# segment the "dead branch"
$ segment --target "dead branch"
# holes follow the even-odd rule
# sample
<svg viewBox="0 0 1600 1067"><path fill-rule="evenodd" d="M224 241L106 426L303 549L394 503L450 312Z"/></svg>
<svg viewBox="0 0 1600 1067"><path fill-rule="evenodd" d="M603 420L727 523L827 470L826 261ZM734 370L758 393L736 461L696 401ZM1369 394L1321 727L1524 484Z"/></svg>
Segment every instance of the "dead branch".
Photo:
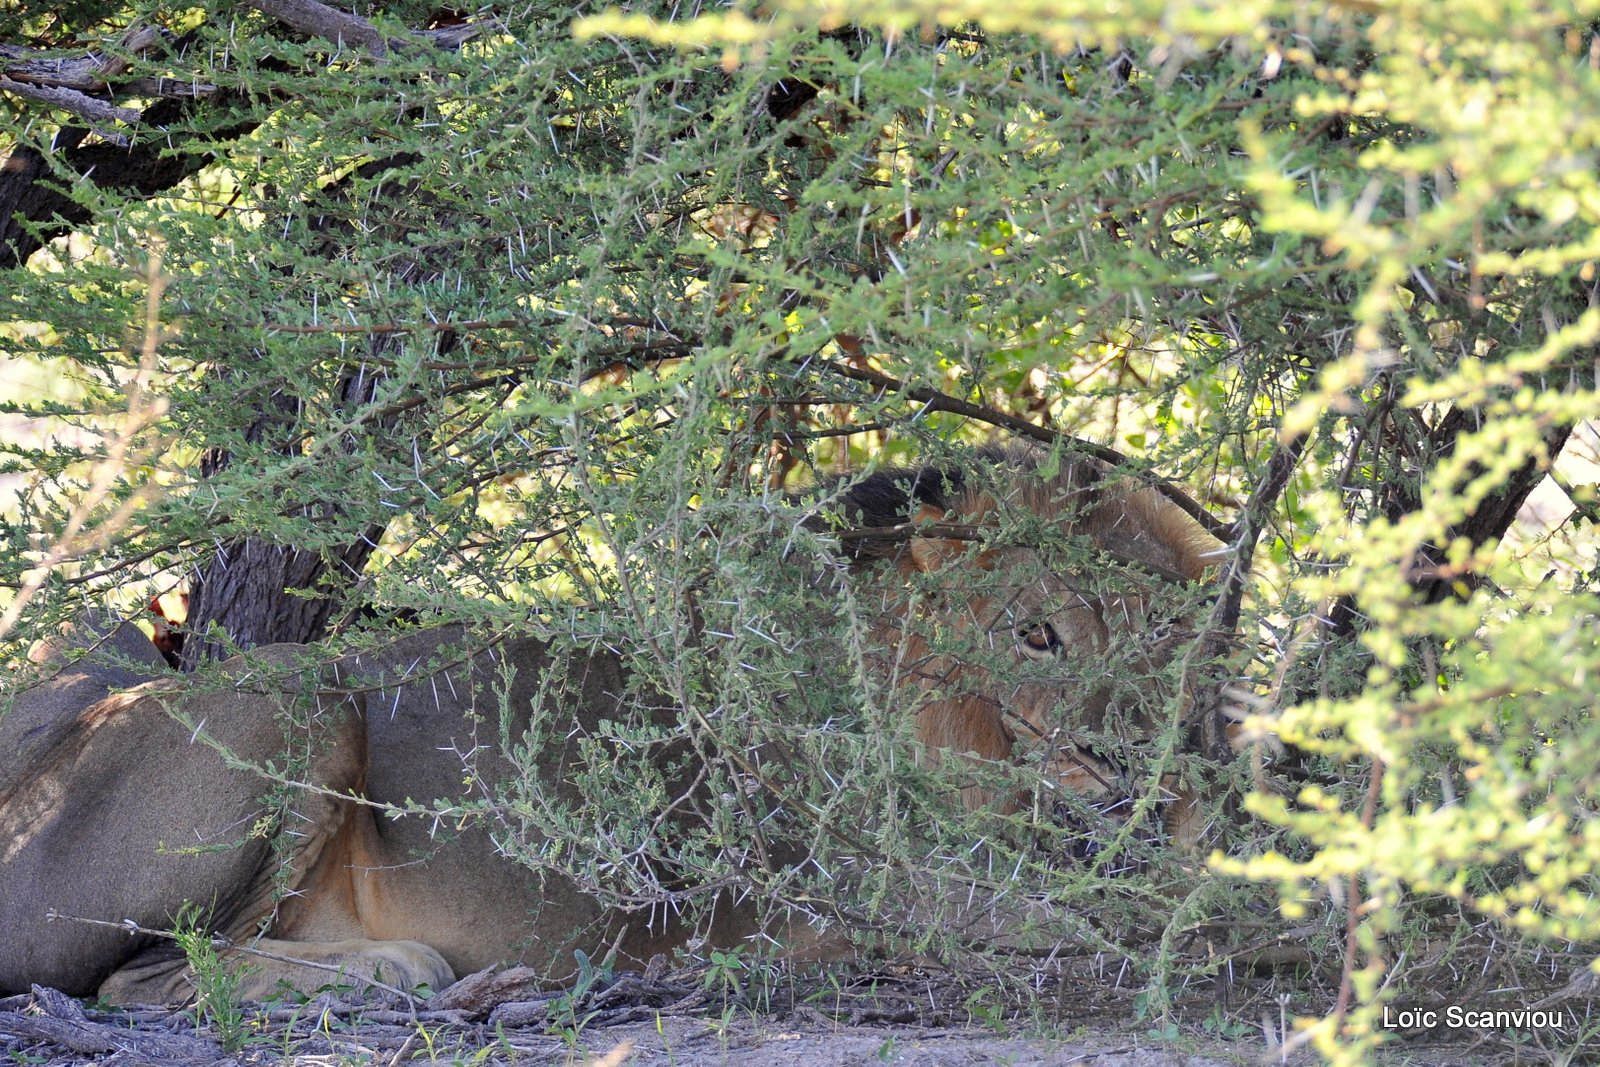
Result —
<svg viewBox="0 0 1600 1067"><path fill-rule="evenodd" d="M315 0L246 0L247 5L300 32L340 44L359 48L379 56L387 54L390 43L369 21L357 15L330 7Z"/></svg>
<svg viewBox="0 0 1600 1067"><path fill-rule="evenodd" d="M1208 620L1187 659L1199 667L1201 680L1185 687L1193 696L1189 716L1190 723L1200 722L1203 751L1223 759L1232 751L1218 711L1223 705L1222 687L1226 684L1224 654L1235 636L1258 539L1309 442L1309 434L1302 433L1279 445L1267 463L1267 471L1234 524L1235 533L1217 587L1217 597Z"/></svg>
<svg viewBox="0 0 1600 1067"><path fill-rule="evenodd" d="M101 97L111 89L126 97L191 98L211 95L218 90L214 84L167 77L143 77L123 80L118 77L130 67L126 59L97 52L90 52L74 57L56 56L14 45L0 44L0 75L14 83L61 90L69 90L84 96ZM141 52L144 39L140 37L129 42L135 52ZM23 96L28 93L12 84L7 90ZM106 106L103 100L96 99L94 103ZM160 39L151 30L151 40Z"/></svg>
<svg viewBox="0 0 1600 1067"><path fill-rule="evenodd" d="M73 1022L46 1016L33 1016L18 1012L0 1012L0 1034L32 1041L43 1041L85 1056L113 1053L123 1056L132 1055L147 1062L211 1063L220 1059L220 1047L202 1039L164 1034L148 1033L89 1021Z"/></svg>
<svg viewBox="0 0 1600 1067"><path fill-rule="evenodd" d="M138 122L141 114L137 109L118 107L89 96L77 89L28 83L16 80L4 74L0 74L0 90L71 112L93 125L114 122L133 124ZM101 132L108 139L118 139L118 135Z"/></svg>
<svg viewBox="0 0 1600 1067"><path fill-rule="evenodd" d="M311 0L246 0L247 5L299 32L343 45L359 48L381 59L391 50L402 52L414 44L425 44L452 50L481 33L480 26L471 22L423 31L413 31L405 38L387 38L364 17Z"/></svg>

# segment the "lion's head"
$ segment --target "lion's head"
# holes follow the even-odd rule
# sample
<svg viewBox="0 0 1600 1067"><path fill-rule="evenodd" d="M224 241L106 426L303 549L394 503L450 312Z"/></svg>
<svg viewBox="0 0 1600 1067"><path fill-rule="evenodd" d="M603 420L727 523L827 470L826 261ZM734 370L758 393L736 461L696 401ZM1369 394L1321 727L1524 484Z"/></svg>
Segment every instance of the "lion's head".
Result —
<svg viewBox="0 0 1600 1067"><path fill-rule="evenodd" d="M1049 457L1030 447L982 449L969 467L946 464L885 469L841 488L837 501L847 542L862 567L892 567L904 581L887 584L876 637L883 670L918 692L917 737L930 755L949 750L996 763L1026 758L1040 762L1046 782L1083 797L1117 797L1130 786L1126 750L1156 733L1168 718L1166 691L1155 679L1179 646L1196 593L1189 588L1223 547L1198 522L1156 490L1086 457ZM1012 802L975 783L962 791L968 808Z"/></svg>

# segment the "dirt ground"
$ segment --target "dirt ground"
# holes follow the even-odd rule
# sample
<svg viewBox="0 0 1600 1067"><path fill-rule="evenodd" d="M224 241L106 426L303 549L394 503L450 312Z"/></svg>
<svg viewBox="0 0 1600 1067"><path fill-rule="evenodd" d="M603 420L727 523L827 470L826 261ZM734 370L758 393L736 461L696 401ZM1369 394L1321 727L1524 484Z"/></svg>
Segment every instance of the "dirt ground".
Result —
<svg viewBox="0 0 1600 1067"><path fill-rule="evenodd" d="M1201 1053L1178 1045L1162 1047L1132 1034L1114 1039L1018 1037L992 1027L936 1027L907 1023L850 1023L804 1007L777 1016L735 1011L674 1013L669 1009L628 1010L566 1026L549 1014L550 1004L523 1001L499 1005L489 1019L475 1020L460 1012L420 1010L414 1022L408 1012L321 997L297 1009L268 1008L247 1023L248 1034L231 1052L225 1051L215 1025L194 1026L192 1013L157 1011L110 1012L83 1009L79 1002L44 993L0 1002L0 1049L14 1064L47 1067L95 1063L125 1067L203 1067L275 1063L323 1067L411 1063L481 1065L573 1065L667 1067L758 1064L762 1067L826 1067L877 1063L942 1067L1003 1063L1018 1067L1092 1064L1101 1067L1227 1067L1254 1061L1265 1048L1258 1044Z"/></svg>
<svg viewBox="0 0 1600 1067"><path fill-rule="evenodd" d="M1136 997L1082 987L1042 991L1051 1011L995 1010L953 978L914 973L869 975L798 983L751 998L748 991L712 993L699 973L668 976L624 975L579 997L537 989L529 972L513 970L471 976L422 1003L328 991L303 1003L242 1006L233 1017L164 1008L105 1009L39 987L31 994L0 999L0 1066L53 1067L94 1063L118 1067L205 1067L291 1064L303 1067L565 1065L824 1067L877 1063L925 1067L1003 1064L1013 1067L1236 1067L1247 1064L1312 1064L1317 1058L1305 1049L1288 1052L1268 1041L1269 1019L1255 1029L1236 1022L1224 1034L1200 1024L1160 1035L1134 1018ZM1384 1056L1380 1062L1430 1067L1563 1062L1562 1050L1510 1049L1498 1044L1412 1044Z"/></svg>

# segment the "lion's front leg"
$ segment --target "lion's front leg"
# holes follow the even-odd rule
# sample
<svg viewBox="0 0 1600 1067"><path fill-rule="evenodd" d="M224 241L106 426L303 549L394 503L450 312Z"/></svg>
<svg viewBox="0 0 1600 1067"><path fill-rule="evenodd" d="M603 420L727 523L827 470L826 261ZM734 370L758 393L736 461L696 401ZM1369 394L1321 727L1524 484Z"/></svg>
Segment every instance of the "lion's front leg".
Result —
<svg viewBox="0 0 1600 1067"><path fill-rule="evenodd" d="M78 996L100 991L113 1000L154 1002L188 998L187 962L173 943L149 932L170 929L186 908L199 908L201 926L243 946L264 931L299 942L274 954L325 963L334 971L260 958L246 978L250 992L271 992L281 976L296 988L315 988L335 979L341 964L353 979L392 975L394 984L449 981L449 969L434 951L413 942L369 942L331 884L350 863L344 852L345 827L370 822L348 797L363 789L367 772L366 730L357 701L292 693L294 672L304 648L264 649L224 667L234 684L207 692L176 678L77 708L55 709L47 740L0 756L0 992L20 992L39 982ZM273 777L257 773L271 763Z"/></svg>

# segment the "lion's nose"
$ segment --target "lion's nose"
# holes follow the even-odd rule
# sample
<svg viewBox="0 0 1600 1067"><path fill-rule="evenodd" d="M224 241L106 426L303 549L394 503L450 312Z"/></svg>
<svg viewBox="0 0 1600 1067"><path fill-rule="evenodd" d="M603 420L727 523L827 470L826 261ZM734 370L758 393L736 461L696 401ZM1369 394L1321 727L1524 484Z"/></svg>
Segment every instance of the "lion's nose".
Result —
<svg viewBox="0 0 1600 1067"><path fill-rule="evenodd" d="M1058 849L1065 858L1080 864L1094 864L1101 876L1113 876L1137 872L1145 866L1139 855L1141 849L1124 847L1111 853L1109 846L1113 838L1124 833L1137 808L1134 799L1125 795L1105 798L1087 805L1081 798L1072 803L1065 800L1057 802L1052 813L1058 835ZM1147 843L1159 835L1156 830L1145 833L1136 828L1132 834L1132 844ZM1141 819L1141 825L1151 820Z"/></svg>

